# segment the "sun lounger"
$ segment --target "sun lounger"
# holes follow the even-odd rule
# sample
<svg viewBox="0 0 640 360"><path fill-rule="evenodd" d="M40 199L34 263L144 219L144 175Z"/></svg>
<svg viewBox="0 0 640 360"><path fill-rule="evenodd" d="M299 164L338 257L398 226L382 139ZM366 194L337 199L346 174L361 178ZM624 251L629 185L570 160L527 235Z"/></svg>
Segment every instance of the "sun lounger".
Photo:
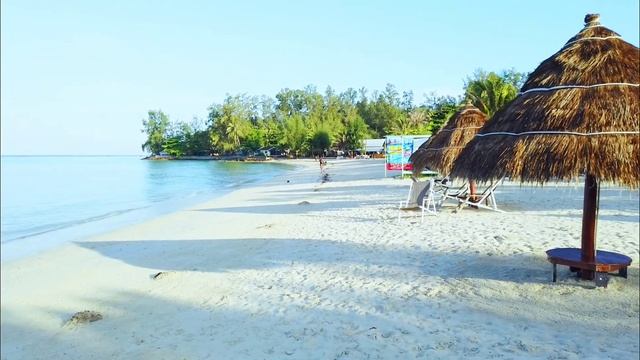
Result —
<svg viewBox="0 0 640 360"><path fill-rule="evenodd" d="M442 192L441 203L442 203L448 199L456 200L457 202L461 198L465 198L469 193L469 186L466 182L461 186L457 187L453 187L451 183L440 184L436 187Z"/></svg>
<svg viewBox="0 0 640 360"><path fill-rule="evenodd" d="M471 195L467 186L467 190L463 196L457 196L458 204L458 209L460 209L465 205L486 209L498 212L505 212L497 208L495 197L495 190L501 180L499 180L490 184L483 192L479 194L475 194Z"/></svg>

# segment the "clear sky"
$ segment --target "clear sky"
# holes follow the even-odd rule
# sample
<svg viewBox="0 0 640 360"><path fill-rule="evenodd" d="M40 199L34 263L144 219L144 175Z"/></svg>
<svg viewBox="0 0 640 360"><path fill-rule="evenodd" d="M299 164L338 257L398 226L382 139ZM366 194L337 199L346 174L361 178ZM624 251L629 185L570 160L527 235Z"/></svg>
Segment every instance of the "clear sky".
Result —
<svg viewBox="0 0 640 360"><path fill-rule="evenodd" d="M282 88L300 88L313 83L321 92L330 84L337 92L349 88L383 89L386 83L394 83L401 91L412 90L419 103L428 92L457 95L462 92L463 79L478 68L497 71L507 68L528 72L559 49L572 36L582 28L584 14L594 12L600 13L602 24L621 34L628 42L638 46L639 10L638 0L436 1L293 1L135 1L64 1L1 0L1 128L2 154L141 154L141 122L149 109L163 109L171 118L189 121L195 116L205 118L209 104L222 101L226 93L243 93L274 96Z"/></svg>

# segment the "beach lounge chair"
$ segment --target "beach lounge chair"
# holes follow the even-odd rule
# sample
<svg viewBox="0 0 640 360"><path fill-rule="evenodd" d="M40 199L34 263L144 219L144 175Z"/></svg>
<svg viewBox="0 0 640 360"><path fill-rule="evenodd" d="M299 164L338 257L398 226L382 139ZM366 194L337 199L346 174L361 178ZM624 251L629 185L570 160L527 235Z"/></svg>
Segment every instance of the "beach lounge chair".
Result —
<svg viewBox="0 0 640 360"><path fill-rule="evenodd" d="M421 209L421 221L423 221L425 213L432 215L437 214L436 205L437 195L435 191L436 187L434 179L430 179L426 181L418 181L415 179L412 181L407 199L400 202L398 214L398 220L400 220L401 211L404 210Z"/></svg>
<svg viewBox="0 0 640 360"><path fill-rule="evenodd" d="M437 186L438 190L442 193L440 206L441 204L448 199L456 200L457 201L462 198L466 198L469 194L469 185L466 181L462 186L457 187L453 187L449 181L448 183L442 183Z"/></svg>
<svg viewBox="0 0 640 360"><path fill-rule="evenodd" d="M501 181L501 179L490 184L482 193L478 194L471 195L468 190L468 185L466 191L464 195L457 197L458 203L458 209L460 209L465 205L486 209L498 212L505 212L497 208L495 197L495 190Z"/></svg>

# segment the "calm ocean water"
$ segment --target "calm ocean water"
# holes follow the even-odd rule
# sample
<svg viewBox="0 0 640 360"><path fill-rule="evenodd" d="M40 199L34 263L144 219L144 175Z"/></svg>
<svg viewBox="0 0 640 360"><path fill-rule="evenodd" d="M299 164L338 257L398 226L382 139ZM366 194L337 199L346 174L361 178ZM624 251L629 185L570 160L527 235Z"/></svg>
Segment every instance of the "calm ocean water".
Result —
<svg viewBox="0 0 640 360"><path fill-rule="evenodd" d="M7 259L18 255L21 243L30 248L51 245L57 242L94 234L162 214L224 194L243 184L269 180L291 168L287 165L275 163L246 163L207 161L143 161L134 156L1 156L1 239L3 250L2 258ZM16 254L5 254L6 250Z"/></svg>

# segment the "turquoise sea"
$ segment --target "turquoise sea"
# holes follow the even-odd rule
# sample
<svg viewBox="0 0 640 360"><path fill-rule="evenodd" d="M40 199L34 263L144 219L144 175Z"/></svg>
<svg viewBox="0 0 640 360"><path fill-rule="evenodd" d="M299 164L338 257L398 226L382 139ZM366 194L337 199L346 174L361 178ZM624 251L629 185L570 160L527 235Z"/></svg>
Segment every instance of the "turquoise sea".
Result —
<svg viewBox="0 0 640 360"><path fill-rule="evenodd" d="M137 222L225 194L240 186L268 180L287 171L291 166L279 163L250 163L207 161L143 161L137 156L1 156L1 239L3 260L19 257L40 249Z"/></svg>

